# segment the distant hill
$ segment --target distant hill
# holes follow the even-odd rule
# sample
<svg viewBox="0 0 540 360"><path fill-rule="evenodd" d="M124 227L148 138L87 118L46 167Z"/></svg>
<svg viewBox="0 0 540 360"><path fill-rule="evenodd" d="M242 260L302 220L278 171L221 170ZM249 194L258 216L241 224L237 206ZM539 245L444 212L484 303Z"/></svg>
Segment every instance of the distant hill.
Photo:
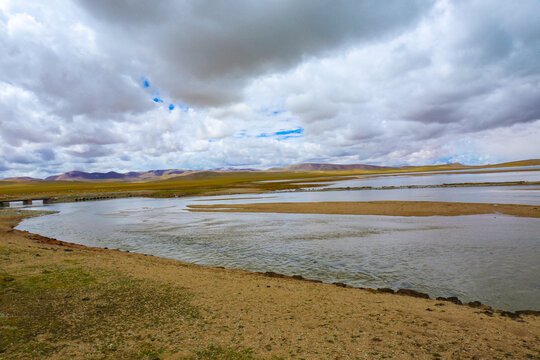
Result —
<svg viewBox="0 0 540 360"><path fill-rule="evenodd" d="M425 168L428 169L435 170L438 168L450 168L461 169L470 168L474 166L465 165L457 162L453 163L451 163L435 165L415 166L406 165L406 166L395 167L394 169L398 169L402 170L413 169Z"/></svg>
<svg viewBox="0 0 540 360"><path fill-rule="evenodd" d="M250 168L215 168L217 169L212 169L208 171L223 172L250 172L261 171L256 169Z"/></svg>
<svg viewBox="0 0 540 360"><path fill-rule="evenodd" d="M530 160L525 160L509 162L496 164L490 165L486 165L489 167L507 167L528 166L536 166L540 165L540 159L528 159Z"/></svg>
<svg viewBox="0 0 540 360"><path fill-rule="evenodd" d="M42 179L35 178L31 177L9 177L2 180L13 181L42 181Z"/></svg>
<svg viewBox="0 0 540 360"><path fill-rule="evenodd" d="M78 181L85 180L100 180L119 179L123 179L128 176L128 175L115 172L99 173L100 172L90 173L79 171L70 171L63 174L52 176L45 178L45 180L50 181L67 181L80 180Z"/></svg>
<svg viewBox="0 0 540 360"><path fill-rule="evenodd" d="M192 170L168 169L170 170L155 170L135 172L120 173L112 171L106 173L98 172L94 172L90 173L81 171L70 171L63 174L51 176L44 179L48 181L146 181L167 178L193 172Z"/></svg>
<svg viewBox="0 0 540 360"><path fill-rule="evenodd" d="M346 165L336 164L312 163L304 163L300 164L297 164L284 167L276 167L268 169L268 171L324 171L347 170L370 170L389 169L392 167L377 166L373 165L359 164L350 164Z"/></svg>
<svg viewBox="0 0 540 360"><path fill-rule="evenodd" d="M175 178L188 176L193 179L195 179L233 172L248 172L267 171L276 172L280 171L284 172L291 171L328 171L351 170L400 170L415 169L427 171L432 171L443 168L444 169L453 168L458 169L483 167L488 168L540 165L540 159L531 159L519 161L497 164L478 166L470 166L457 163L453 163L438 165L416 166L401 166L397 167L381 166L362 164L336 164L314 163L304 163L281 167L275 167L265 170L258 170L250 168L220 168L208 170L197 170L177 169L138 171L124 173L120 173L112 171L108 172L94 172L72 171L57 175L47 177L43 180L50 181L79 181L90 182L94 181L125 182L138 182L162 180L167 180ZM2 180L19 182L34 181L44 181L41 179L26 177L11 177Z"/></svg>
<svg viewBox="0 0 540 360"><path fill-rule="evenodd" d="M63 174L51 176L44 179L48 181L120 181L124 182L128 181L133 182L141 181L164 180L175 177L204 172L233 172L244 171L242 172L258 171L254 169L244 169L222 168L202 171L198 170L175 169L140 171L134 172L120 173L112 171L104 173L102 172L94 172L70 171Z"/></svg>

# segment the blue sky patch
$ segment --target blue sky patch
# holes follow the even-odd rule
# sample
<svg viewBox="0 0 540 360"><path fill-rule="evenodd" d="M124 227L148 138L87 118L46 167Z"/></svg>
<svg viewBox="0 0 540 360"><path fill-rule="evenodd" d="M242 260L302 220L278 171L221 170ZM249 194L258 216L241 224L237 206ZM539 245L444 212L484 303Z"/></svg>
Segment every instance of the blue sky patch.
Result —
<svg viewBox="0 0 540 360"><path fill-rule="evenodd" d="M282 130L272 133L262 133L256 136L258 138L278 137L281 140L285 140L290 138L294 138L303 137L304 128L300 127L296 129L286 130Z"/></svg>
<svg viewBox="0 0 540 360"><path fill-rule="evenodd" d="M244 138L249 137L247 133L246 129L242 129L239 133L234 136L237 138Z"/></svg>
<svg viewBox="0 0 540 360"><path fill-rule="evenodd" d="M181 111L187 112L189 110L189 106L185 105L180 103L181 104L178 104L180 108L181 109L183 110Z"/></svg>
<svg viewBox="0 0 540 360"><path fill-rule="evenodd" d="M287 140L293 138L298 138L303 137L303 135L297 136L292 136L288 135L288 136L279 137L278 140Z"/></svg>
<svg viewBox="0 0 540 360"><path fill-rule="evenodd" d="M477 165L484 164L492 162L496 162L488 156L475 153L468 152L464 152L453 155L438 158L433 161L433 164L445 164L458 162L459 163L469 165Z"/></svg>
<svg viewBox="0 0 540 360"><path fill-rule="evenodd" d="M434 159L434 164L445 164L453 162L453 156L444 156L446 157L441 157L435 160Z"/></svg>
<svg viewBox="0 0 540 360"><path fill-rule="evenodd" d="M285 113L287 111L278 107L273 109L271 108L264 107L259 109L258 112L267 116L273 116Z"/></svg>
<svg viewBox="0 0 540 360"><path fill-rule="evenodd" d="M274 134L278 136L288 135L293 134L302 134L304 130L303 128L299 127L299 128L291 130L287 130L275 132Z"/></svg>

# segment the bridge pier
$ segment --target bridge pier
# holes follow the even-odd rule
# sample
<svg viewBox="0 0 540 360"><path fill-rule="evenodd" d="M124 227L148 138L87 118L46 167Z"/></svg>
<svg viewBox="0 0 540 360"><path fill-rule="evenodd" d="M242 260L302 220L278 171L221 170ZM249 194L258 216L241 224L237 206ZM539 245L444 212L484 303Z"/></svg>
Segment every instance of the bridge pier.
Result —
<svg viewBox="0 0 540 360"><path fill-rule="evenodd" d="M55 198L39 198L35 199L16 199L4 200L0 200L0 208L10 207L10 203L13 202L22 202L24 206L25 205L32 205L34 201L38 200L42 200L44 205L45 204L49 204L54 203Z"/></svg>

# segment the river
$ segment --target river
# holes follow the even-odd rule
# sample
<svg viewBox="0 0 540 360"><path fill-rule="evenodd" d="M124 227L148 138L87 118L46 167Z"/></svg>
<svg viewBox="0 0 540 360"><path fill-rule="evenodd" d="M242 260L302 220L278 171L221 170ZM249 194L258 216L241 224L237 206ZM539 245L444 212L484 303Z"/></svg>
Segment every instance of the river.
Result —
<svg viewBox="0 0 540 360"><path fill-rule="evenodd" d="M465 301L477 300L492 306L509 310L540 308L540 219L520 218L496 214L447 217L413 217L289 214L221 213L199 213L186 211L187 204L277 201L358 201L389 200L460 201L540 204L540 191L521 187L479 187L475 188L453 188L273 193L250 196L243 195L206 198L202 197L162 199L137 198L45 205L39 209L58 210L58 214L28 219L22 222L18 228L62 240L92 246L122 249L200 264L257 271L271 271L331 282L342 282L355 286L372 287L412 288L435 296L456 296Z"/></svg>

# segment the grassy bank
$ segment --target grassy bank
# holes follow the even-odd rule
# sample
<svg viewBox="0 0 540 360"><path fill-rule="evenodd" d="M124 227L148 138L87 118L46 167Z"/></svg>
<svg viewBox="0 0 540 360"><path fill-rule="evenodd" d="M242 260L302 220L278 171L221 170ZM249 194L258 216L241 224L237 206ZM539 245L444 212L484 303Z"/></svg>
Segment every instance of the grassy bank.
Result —
<svg viewBox="0 0 540 360"><path fill-rule="evenodd" d="M45 358L50 359L276 359L280 358L315 359L439 359L514 359L539 358L540 318L527 315L511 318L483 309L457 305L447 302L416 298L278 277L270 277L243 271L204 267L132 253L82 247L11 229L17 222L32 213L12 210L1 210L0 218L0 357L7 359Z"/></svg>

